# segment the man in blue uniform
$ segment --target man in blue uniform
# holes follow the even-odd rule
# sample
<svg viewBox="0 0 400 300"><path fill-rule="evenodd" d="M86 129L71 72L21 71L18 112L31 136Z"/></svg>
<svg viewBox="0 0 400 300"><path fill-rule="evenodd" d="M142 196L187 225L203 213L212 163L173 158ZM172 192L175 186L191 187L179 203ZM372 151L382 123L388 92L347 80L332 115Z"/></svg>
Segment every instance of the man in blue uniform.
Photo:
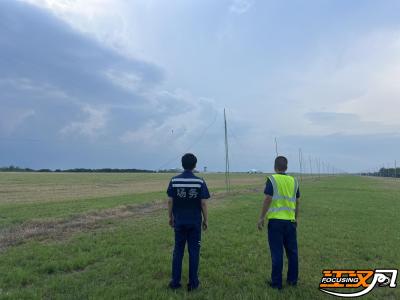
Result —
<svg viewBox="0 0 400 300"><path fill-rule="evenodd" d="M175 234L175 243L172 264L172 278L169 284L170 289L176 289L181 287L181 280L182 262L186 241L188 245L189 261L189 282L187 286L189 292L199 287L198 271L201 236L201 228L206 231L208 227L207 199L211 197L204 179L197 177L193 174L198 159L192 153L187 153L182 158L182 165L184 172L179 175L172 178L169 184L167 192L169 198L168 203L169 221L169 225L174 228Z"/></svg>

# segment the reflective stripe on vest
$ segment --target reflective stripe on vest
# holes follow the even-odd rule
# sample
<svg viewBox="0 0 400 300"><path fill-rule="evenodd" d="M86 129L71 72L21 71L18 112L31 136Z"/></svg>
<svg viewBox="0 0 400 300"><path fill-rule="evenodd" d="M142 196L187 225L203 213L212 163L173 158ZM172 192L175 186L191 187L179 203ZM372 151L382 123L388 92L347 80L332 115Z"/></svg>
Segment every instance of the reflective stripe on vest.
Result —
<svg viewBox="0 0 400 300"><path fill-rule="evenodd" d="M269 219L295 220L296 196L298 188L298 181L294 177L287 175L277 174L268 177L273 187L273 191L274 191L270 208L267 215Z"/></svg>

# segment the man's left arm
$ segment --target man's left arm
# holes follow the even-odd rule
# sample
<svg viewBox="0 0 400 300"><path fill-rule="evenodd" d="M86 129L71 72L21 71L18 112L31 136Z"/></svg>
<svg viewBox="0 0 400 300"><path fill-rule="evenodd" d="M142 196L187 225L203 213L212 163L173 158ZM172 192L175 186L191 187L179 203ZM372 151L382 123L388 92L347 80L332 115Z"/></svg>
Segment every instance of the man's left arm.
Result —
<svg viewBox="0 0 400 300"><path fill-rule="evenodd" d="M170 182L167 189L168 201L168 207L169 225L172 227L174 227L174 223L173 208L173 201L174 193L172 183L172 181L170 181Z"/></svg>
<svg viewBox="0 0 400 300"><path fill-rule="evenodd" d="M174 217L172 212L173 204L173 199L174 198L170 197L168 199L168 211L169 221L169 225L172 227L174 227Z"/></svg>
<svg viewBox="0 0 400 300"><path fill-rule="evenodd" d="M299 216L299 212L300 196L300 190L299 187L296 193L296 201L295 216L295 220L297 224Z"/></svg>
<svg viewBox="0 0 400 300"><path fill-rule="evenodd" d="M208 228L208 212L207 201L206 199L202 199L201 201L201 205L203 218L202 224L203 230L207 230Z"/></svg>
<svg viewBox="0 0 400 300"><path fill-rule="evenodd" d="M299 210L300 198L297 198L296 201L295 215L295 219L296 223L298 223L299 217Z"/></svg>

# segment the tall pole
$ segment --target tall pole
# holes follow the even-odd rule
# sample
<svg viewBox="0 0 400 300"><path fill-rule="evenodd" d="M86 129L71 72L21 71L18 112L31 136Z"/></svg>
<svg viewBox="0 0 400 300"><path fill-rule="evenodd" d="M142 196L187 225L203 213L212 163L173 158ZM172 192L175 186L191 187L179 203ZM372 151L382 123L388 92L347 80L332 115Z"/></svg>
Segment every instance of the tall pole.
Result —
<svg viewBox="0 0 400 300"><path fill-rule="evenodd" d="M310 170L311 178L313 174L312 167L312 161L311 156L309 156Z"/></svg>
<svg viewBox="0 0 400 300"><path fill-rule="evenodd" d="M302 151L300 147L299 150L299 162L300 178L301 182L303 181L303 177L302 173L303 175L302 160Z"/></svg>
<svg viewBox="0 0 400 300"><path fill-rule="evenodd" d="M226 191L229 192L230 190L230 186L229 169L229 149L227 131L227 126L226 113L224 108L224 124L225 142L225 173Z"/></svg>
<svg viewBox="0 0 400 300"><path fill-rule="evenodd" d="M397 178L397 161L395 160L394 164L395 168L394 169L394 177Z"/></svg>
<svg viewBox="0 0 400 300"><path fill-rule="evenodd" d="M275 136L275 145L276 157L278 157L278 148L277 139Z"/></svg>

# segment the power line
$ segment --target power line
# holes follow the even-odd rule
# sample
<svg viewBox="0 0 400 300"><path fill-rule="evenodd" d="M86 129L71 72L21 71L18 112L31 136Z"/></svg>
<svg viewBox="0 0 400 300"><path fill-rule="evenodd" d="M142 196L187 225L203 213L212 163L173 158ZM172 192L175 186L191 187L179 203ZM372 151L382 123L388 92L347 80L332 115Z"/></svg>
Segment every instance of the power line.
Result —
<svg viewBox="0 0 400 300"><path fill-rule="evenodd" d="M183 151L184 153L188 152L191 148L198 144L203 138L208 130L213 126L216 121L218 116L218 112L216 112L213 120L208 126L204 128L202 132L196 140L191 144ZM161 166L157 168L159 170L167 166L171 163L175 161L181 157L181 154L178 155L162 164Z"/></svg>

